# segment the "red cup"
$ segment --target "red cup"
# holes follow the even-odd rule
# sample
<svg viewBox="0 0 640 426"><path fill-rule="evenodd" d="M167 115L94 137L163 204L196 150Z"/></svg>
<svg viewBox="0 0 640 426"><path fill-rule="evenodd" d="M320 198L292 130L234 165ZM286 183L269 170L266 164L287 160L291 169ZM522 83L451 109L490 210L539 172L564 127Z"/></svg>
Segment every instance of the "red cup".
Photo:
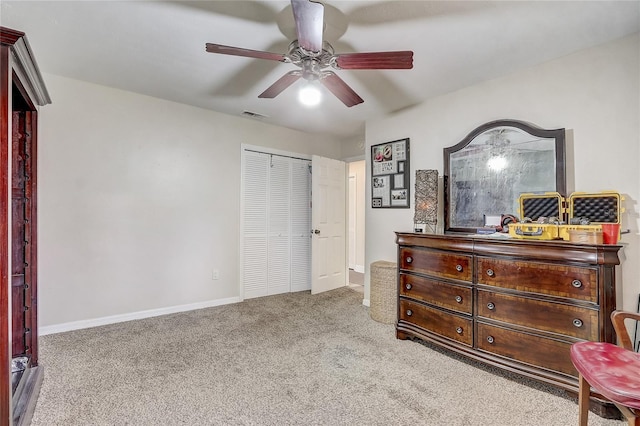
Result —
<svg viewBox="0 0 640 426"><path fill-rule="evenodd" d="M603 239L603 244L617 244L619 239L620 231L620 223L602 223Z"/></svg>

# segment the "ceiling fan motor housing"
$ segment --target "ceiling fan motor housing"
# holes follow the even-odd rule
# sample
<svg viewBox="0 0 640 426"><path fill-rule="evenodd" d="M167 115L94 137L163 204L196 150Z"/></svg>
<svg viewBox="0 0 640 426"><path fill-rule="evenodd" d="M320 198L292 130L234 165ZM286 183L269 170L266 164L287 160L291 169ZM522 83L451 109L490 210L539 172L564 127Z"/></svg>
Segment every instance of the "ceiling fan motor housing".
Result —
<svg viewBox="0 0 640 426"><path fill-rule="evenodd" d="M297 39L290 44L288 54L286 55L290 62L302 69L302 77L307 80L311 81L320 79L322 76L322 71L326 68L333 66L335 67L334 50L332 46L327 42L323 42L323 49L319 52L309 52L300 46Z"/></svg>

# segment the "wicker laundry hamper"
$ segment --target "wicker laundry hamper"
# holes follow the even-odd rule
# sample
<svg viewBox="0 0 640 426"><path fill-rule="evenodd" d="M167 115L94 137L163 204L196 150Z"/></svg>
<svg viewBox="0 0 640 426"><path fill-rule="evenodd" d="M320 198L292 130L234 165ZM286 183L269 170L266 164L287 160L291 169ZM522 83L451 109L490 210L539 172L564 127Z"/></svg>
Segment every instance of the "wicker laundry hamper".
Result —
<svg viewBox="0 0 640 426"><path fill-rule="evenodd" d="M371 264L370 269L370 307L369 312L372 319L381 323L392 324L396 322L397 318L397 263L386 261L376 261Z"/></svg>

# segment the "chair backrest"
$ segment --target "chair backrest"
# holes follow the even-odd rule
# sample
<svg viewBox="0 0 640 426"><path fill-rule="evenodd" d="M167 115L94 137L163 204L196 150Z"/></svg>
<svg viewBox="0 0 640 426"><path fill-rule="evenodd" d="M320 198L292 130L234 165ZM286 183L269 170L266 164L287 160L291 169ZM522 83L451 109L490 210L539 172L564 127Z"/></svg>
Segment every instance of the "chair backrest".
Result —
<svg viewBox="0 0 640 426"><path fill-rule="evenodd" d="M634 351L634 342L631 341L631 338L626 327L625 326L624 321L629 318L640 322L640 313L636 313L624 311L617 310L611 313L611 318L614 329L619 339L619 343L623 348Z"/></svg>

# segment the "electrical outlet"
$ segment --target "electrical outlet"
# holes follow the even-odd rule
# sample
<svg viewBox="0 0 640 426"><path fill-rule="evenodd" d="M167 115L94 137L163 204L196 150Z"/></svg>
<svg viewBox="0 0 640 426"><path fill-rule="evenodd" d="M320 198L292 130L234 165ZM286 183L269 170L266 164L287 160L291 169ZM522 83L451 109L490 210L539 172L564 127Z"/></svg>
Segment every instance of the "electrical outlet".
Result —
<svg viewBox="0 0 640 426"><path fill-rule="evenodd" d="M218 280L219 278L219 270L215 269L212 272L212 279L214 280Z"/></svg>

